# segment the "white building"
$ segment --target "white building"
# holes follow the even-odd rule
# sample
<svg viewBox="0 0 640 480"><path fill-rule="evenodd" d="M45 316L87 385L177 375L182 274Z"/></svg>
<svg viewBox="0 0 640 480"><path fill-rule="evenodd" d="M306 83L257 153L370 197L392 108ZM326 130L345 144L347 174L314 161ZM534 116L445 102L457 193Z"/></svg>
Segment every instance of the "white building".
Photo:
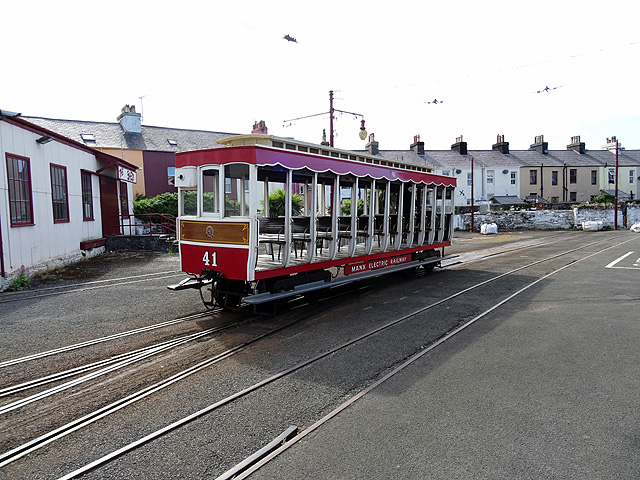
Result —
<svg viewBox="0 0 640 480"><path fill-rule="evenodd" d="M104 250L105 236L119 232L122 216L132 213L132 185L136 178L136 167L122 160L98 151L26 121L17 114L0 110L0 248L0 290L6 288L9 279L25 268L32 273Z"/></svg>

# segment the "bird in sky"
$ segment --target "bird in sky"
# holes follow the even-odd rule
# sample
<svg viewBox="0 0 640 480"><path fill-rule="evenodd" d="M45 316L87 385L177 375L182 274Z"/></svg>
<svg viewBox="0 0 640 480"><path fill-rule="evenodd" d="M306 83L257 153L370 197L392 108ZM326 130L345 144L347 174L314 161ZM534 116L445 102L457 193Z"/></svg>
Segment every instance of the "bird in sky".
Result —
<svg viewBox="0 0 640 480"><path fill-rule="evenodd" d="M296 38L291 36L288 34L287 34L283 36L283 39L288 40L286 41L291 42L298 43Z"/></svg>
<svg viewBox="0 0 640 480"><path fill-rule="evenodd" d="M546 93L557 89L562 87L562 85L560 86L552 87L546 86L542 89L535 92L536 93Z"/></svg>

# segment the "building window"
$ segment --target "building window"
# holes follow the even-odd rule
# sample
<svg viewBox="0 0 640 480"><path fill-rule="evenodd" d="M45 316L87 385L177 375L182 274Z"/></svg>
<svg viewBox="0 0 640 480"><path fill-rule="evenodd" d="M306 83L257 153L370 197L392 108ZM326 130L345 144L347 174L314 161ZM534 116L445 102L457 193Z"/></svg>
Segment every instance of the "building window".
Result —
<svg viewBox="0 0 640 480"><path fill-rule="evenodd" d="M450 176L450 171L448 170L443 170L442 173L443 176Z"/></svg>
<svg viewBox="0 0 640 480"><path fill-rule="evenodd" d="M167 167L168 183L168 185L173 186L175 185L175 167L171 166L169 167Z"/></svg>
<svg viewBox="0 0 640 480"><path fill-rule="evenodd" d="M86 171L81 171L82 202L83 212L83 221L89 221L94 220L93 206L92 185L92 176L90 172Z"/></svg>
<svg viewBox="0 0 640 480"><path fill-rule="evenodd" d="M530 185L536 185L537 183L537 170L530 170Z"/></svg>
<svg viewBox="0 0 640 480"><path fill-rule="evenodd" d="M30 161L28 158L9 154L6 155L9 200L11 227L20 226L33 225L33 210L32 193L30 171Z"/></svg>
<svg viewBox="0 0 640 480"><path fill-rule="evenodd" d="M597 170L591 170L591 185L597 185Z"/></svg>
<svg viewBox="0 0 640 480"><path fill-rule="evenodd" d="M577 200L577 192L570 192L570 201L572 202L576 202Z"/></svg>
<svg viewBox="0 0 640 480"><path fill-rule="evenodd" d="M559 203L559 197L555 196L554 198L553 195L550 199L551 203L555 203L555 204Z"/></svg>
<svg viewBox="0 0 640 480"><path fill-rule="evenodd" d="M634 184L635 180L635 170L630 170L629 173L629 184Z"/></svg>
<svg viewBox="0 0 640 480"><path fill-rule="evenodd" d="M472 176L470 172L468 173L467 174L467 186L471 186L472 184Z"/></svg>
<svg viewBox="0 0 640 480"><path fill-rule="evenodd" d="M511 185L516 185L517 181L517 172L511 171L513 172L510 172Z"/></svg>
<svg viewBox="0 0 640 480"><path fill-rule="evenodd" d="M69 222L68 193L67 190L67 172L66 167L58 165L52 164L50 165L51 181L51 186L54 223L64 223Z"/></svg>
<svg viewBox="0 0 640 480"><path fill-rule="evenodd" d="M555 171L555 170L551 172L552 184L553 186L557 186L558 184L558 171Z"/></svg>
<svg viewBox="0 0 640 480"><path fill-rule="evenodd" d="M129 217L128 194L127 183L121 181L119 186L120 188L119 196L120 200L120 206L121 214L124 219Z"/></svg>
<svg viewBox="0 0 640 480"><path fill-rule="evenodd" d="M577 169L570 169L569 172L569 183L572 184L576 184L577 182Z"/></svg>
<svg viewBox="0 0 640 480"><path fill-rule="evenodd" d="M610 184L614 184L615 182L615 169L609 169L608 172L608 183Z"/></svg>
<svg viewBox="0 0 640 480"><path fill-rule="evenodd" d="M225 194L229 194L232 193L231 180L231 178L227 177L225 177Z"/></svg>
<svg viewBox="0 0 640 480"><path fill-rule="evenodd" d="M494 183L495 171L493 170L487 170L487 184L489 185L493 185Z"/></svg>

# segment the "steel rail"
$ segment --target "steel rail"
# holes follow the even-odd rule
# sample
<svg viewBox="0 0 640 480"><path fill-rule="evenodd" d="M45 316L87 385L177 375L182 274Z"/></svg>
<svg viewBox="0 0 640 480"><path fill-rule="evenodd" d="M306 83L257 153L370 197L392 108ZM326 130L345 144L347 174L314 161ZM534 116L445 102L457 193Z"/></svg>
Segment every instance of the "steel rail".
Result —
<svg viewBox="0 0 640 480"><path fill-rule="evenodd" d="M308 314L294 320L262 334L227 350L215 356L205 360L166 379L101 408L69 423L8 451L0 455L0 468L50 443L90 424L171 385L243 350L254 343L286 329L291 326L304 320L313 314Z"/></svg>
<svg viewBox="0 0 640 480"><path fill-rule="evenodd" d="M199 338L202 336L221 331L232 327L238 325L243 322L231 322L202 331L187 335L146 347L114 356L110 358L98 361L90 364L77 367L50 375L0 389L0 397L18 393L18 392L39 386L93 370L97 368L109 365L131 359L138 359L147 358L141 355L149 352L156 354L179 345ZM3 413L2 408L0 406L0 413Z"/></svg>
<svg viewBox="0 0 640 480"><path fill-rule="evenodd" d="M93 286L58 292L45 293L40 295L36 295L26 296L19 298L0 299L0 304L16 302L42 298L52 296L81 292L103 288L114 287L147 281L150 279L140 279L138 280L134 280L106 285ZM178 275L184 275L180 273L173 273L175 274L165 275L152 278L154 280L174 277Z"/></svg>
<svg viewBox="0 0 640 480"><path fill-rule="evenodd" d="M169 326L187 321L203 318L222 309L209 311L203 312L172 320L115 334L86 341L71 345L50 350L2 362L0 362L0 368L9 366L66 352L125 337Z"/></svg>
<svg viewBox="0 0 640 480"><path fill-rule="evenodd" d="M182 272L174 270L152 273L134 275L109 279L97 280L64 285L51 286L47 287L40 287L36 290L23 290L8 292L3 292L3 296L14 296L25 295L42 291L56 290L68 288L79 287L86 285L90 285L102 283L107 283L136 278L147 277L158 275L176 274L182 274Z"/></svg>
<svg viewBox="0 0 640 480"><path fill-rule="evenodd" d="M457 328L442 337L412 356L396 368L343 403L313 424L285 443L280 447L237 475L233 480L241 480L246 478L286 450L323 425L360 399L422 357L481 319L513 299L544 280L566 269L603 252L633 240L629 239L619 244L613 245L571 262L533 281ZM66 479L76 478L70 474L62 478ZM422 308L410 315L421 313Z"/></svg>
<svg viewBox="0 0 640 480"><path fill-rule="evenodd" d="M244 322L249 321L246 319L241 322L234 322L221 326L215 327L191 334L169 341L146 348L139 351L133 352L129 356L99 370L89 374L24 398L2 406L0 406L0 415L35 402L65 390L79 385L127 366L184 344L225 329L230 328Z"/></svg>
<svg viewBox="0 0 640 480"><path fill-rule="evenodd" d="M204 408L178 420L90 463L60 478L59 480L69 480L96 468L130 451L215 410L295 372L358 342L377 334L397 324L477 288L522 270L606 241L602 240L565 251L514 269L478 283L396 319L315 356L286 369L216 402ZM503 304L516 295L513 295L493 306L486 314ZM452 335L450 334L435 342L437 346ZM535 284L551 275L547 274L534 282ZM566 265L562 269L566 268L577 261L573 261ZM605 250L600 251L583 258L588 258ZM614 248L617 244L606 248ZM0 462L4 458L0 455Z"/></svg>

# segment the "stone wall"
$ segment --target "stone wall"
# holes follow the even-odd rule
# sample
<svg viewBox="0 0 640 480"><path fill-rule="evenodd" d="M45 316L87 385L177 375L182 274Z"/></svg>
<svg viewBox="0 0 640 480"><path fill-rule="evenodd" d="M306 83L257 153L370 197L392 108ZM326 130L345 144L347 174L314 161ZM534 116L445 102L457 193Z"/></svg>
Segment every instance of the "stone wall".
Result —
<svg viewBox="0 0 640 480"><path fill-rule="evenodd" d="M571 210L509 211L502 212L478 213L474 214L474 231L479 231L483 223L496 223L499 230L513 230L526 229L549 230L571 229L576 227L581 228L583 221L602 221L604 226L613 228L614 222L614 214L613 207L604 208L575 208ZM627 228L640 221L640 206L629 206L626 210L626 224ZM455 229L470 230L471 214L456 215ZM618 208L618 227L623 229L625 220L622 208Z"/></svg>

